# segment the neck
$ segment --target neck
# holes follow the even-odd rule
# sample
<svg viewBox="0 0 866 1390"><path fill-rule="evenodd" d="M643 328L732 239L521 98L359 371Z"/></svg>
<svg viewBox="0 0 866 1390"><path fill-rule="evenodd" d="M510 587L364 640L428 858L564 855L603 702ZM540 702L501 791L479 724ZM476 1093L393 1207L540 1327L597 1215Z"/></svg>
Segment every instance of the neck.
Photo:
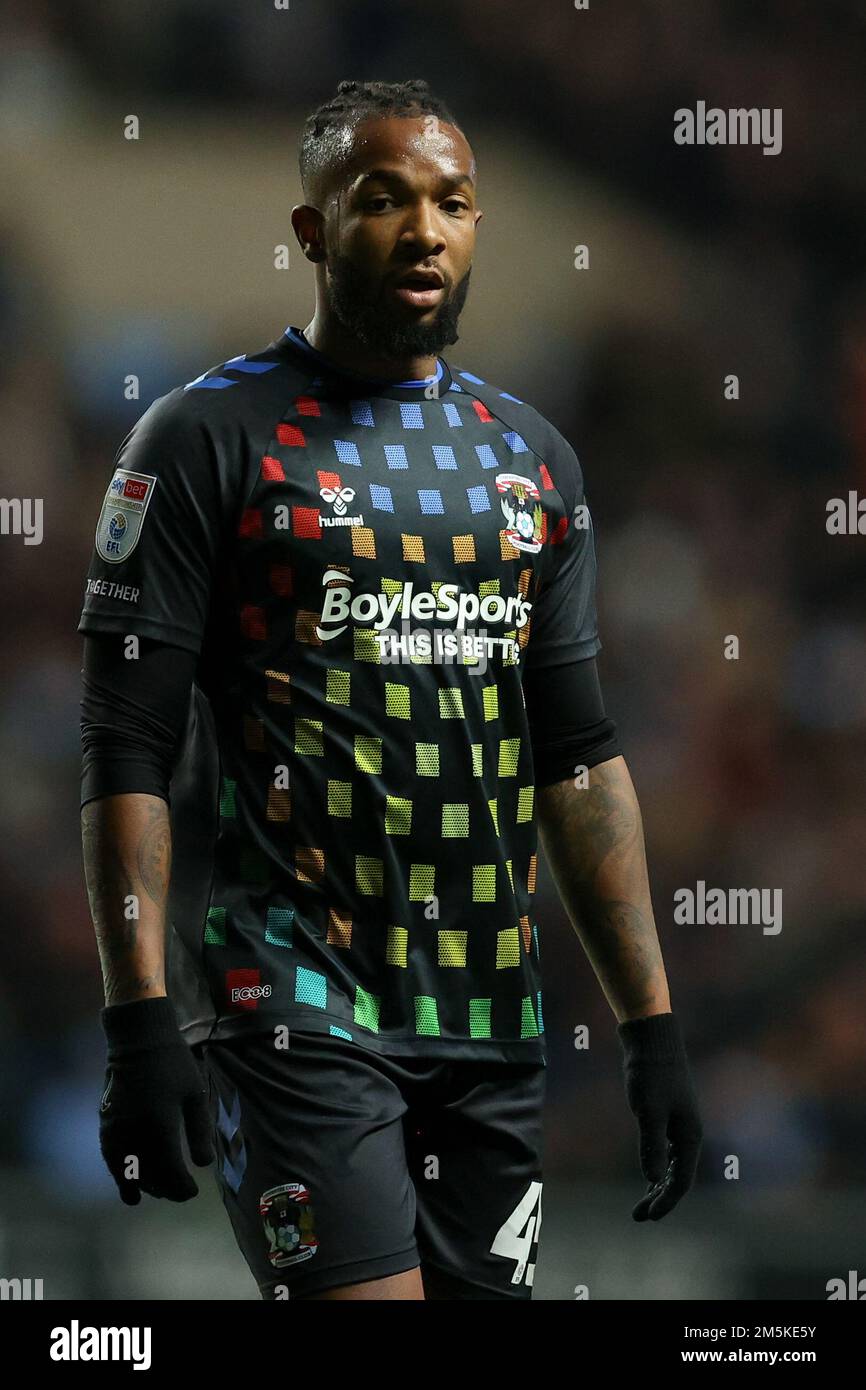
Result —
<svg viewBox="0 0 866 1390"><path fill-rule="evenodd" d="M317 350L337 365L359 375L382 380L409 381L435 377L437 372L437 357L433 355L405 355L394 358L367 348L350 335L339 321L317 309L311 321L303 330L307 341Z"/></svg>

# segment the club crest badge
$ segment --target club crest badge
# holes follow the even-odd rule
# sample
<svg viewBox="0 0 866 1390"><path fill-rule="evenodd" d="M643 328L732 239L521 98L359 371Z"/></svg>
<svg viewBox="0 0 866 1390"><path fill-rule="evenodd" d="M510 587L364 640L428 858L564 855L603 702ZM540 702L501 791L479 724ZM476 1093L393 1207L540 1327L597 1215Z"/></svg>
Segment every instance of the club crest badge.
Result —
<svg viewBox="0 0 866 1390"><path fill-rule="evenodd" d="M105 562L116 563L127 559L137 545L146 512L157 481L156 477L117 468L108 487L97 524L95 544L97 553Z"/></svg>
<svg viewBox="0 0 866 1390"><path fill-rule="evenodd" d="M513 473L500 473L495 476L496 488L500 495L501 508L506 522L505 536L516 549L531 552L540 551L542 543L543 514L538 487L529 479Z"/></svg>
<svg viewBox="0 0 866 1390"><path fill-rule="evenodd" d="M268 1257L272 1267L281 1268L312 1258L319 1246L313 1227L313 1209L310 1203L310 1193L303 1183L293 1182L270 1189L261 1195L259 1205L266 1236L269 1242Z"/></svg>

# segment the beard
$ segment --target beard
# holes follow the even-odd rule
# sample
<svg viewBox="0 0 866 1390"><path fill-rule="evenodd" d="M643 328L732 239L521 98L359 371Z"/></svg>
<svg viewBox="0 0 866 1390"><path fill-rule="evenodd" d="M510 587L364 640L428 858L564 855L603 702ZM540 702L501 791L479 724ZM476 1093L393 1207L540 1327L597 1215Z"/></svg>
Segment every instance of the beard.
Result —
<svg viewBox="0 0 866 1390"><path fill-rule="evenodd" d="M468 294L471 267L437 307L435 318L428 322L412 321L411 312L385 302L385 285L377 295L366 277L347 256L335 254L328 258L328 264L331 307L342 326L366 347L387 358L401 359L411 355L437 355L444 346L458 342L457 324Z"/></svg>

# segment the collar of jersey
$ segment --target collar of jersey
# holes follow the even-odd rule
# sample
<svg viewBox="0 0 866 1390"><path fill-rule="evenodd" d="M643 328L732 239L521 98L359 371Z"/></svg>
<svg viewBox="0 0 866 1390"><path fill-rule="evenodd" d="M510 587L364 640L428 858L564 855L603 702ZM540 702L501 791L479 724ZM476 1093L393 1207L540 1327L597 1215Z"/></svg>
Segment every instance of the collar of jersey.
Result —
<svg viewBox="0 0 866 1390"><path fill-rule="evenodd" d="M283 337L284 346L310 361L315 361L320 368L322 376L350 388L353 394L374 395L405 401L423 402L425 389L430 383L430 379L397 382L361 376L335 364L307 342L297 327L289 325ZM439 356L437 360L438 375L436 379L440 398L451 386L452 382L451 373L445 360Z"/></svg>

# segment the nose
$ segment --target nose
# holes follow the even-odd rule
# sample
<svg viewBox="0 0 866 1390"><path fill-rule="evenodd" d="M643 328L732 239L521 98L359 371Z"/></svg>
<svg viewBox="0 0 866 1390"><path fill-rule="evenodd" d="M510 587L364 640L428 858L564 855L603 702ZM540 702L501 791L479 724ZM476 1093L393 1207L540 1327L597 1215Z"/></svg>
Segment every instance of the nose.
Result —
<svg viewBox="0 0 866 1390"><path fill-rule="evenodd" d="M446 246L439 209L432 201L424 199L412 204L407 211L407 218L400 237L401 244L414 246L420 256L424 257L444 250Z"/></svg>

